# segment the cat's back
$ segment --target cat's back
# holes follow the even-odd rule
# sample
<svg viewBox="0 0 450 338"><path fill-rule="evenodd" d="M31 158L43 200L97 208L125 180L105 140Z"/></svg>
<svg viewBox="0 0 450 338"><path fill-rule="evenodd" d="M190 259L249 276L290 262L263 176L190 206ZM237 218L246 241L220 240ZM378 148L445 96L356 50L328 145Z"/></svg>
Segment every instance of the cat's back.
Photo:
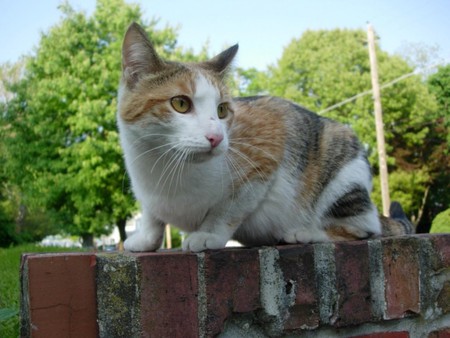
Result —
<svg viewBox="0 0 450 338"><path fill-rule="evenodd" d="M301 194L312 201L317 200L323 189L342 169L355 160L359 161L358 168L370 174L369 164L365 158L365 152L353 130L348 126L318 115L304 108L289 101L280 98L267 96L234 99L235 118L231 132L230 142L231 148L236 147L244 154L245 158L251 160L256 173L264 173L265 178L282 168L292 176L304 182Z"/></svg>

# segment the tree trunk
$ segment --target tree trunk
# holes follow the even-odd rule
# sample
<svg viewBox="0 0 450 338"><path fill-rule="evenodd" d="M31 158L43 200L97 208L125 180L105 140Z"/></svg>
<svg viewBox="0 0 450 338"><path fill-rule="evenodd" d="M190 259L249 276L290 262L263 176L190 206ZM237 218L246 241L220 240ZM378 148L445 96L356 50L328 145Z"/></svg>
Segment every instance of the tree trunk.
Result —
<svg viewBox="0 0 450 338"><path fill-rule="evenodd" d="M117 225L119 232L120 237L120 241L123 243L126 239L127 237L125 229L126 225L126 218L125 218L117 221Z"/></svg>
<svg viewBox="0 0 450 338"><path fill-rule="evenodd" d="M94 246L94 238L93 234L90 234L86 233L81 235L82 239L82 247L85 248L93 248Z"/></svg>

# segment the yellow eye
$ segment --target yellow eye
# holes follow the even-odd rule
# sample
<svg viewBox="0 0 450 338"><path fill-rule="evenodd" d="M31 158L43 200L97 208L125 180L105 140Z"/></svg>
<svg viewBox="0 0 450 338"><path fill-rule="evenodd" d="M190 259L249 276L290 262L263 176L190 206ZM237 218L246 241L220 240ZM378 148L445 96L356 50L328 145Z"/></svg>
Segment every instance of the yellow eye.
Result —
<svg viewBox="0 0 450 338"><path fill-rule="evenodd" d="M222 103L220 105L219 103L217 110L219 119L223 119L227 117L229 112L228 105L227 103Z"/></svg>
<svg viewBox="0 0 450 338"><path fill-rule="evenodd" d="M171 99L170 102L172 106L176 111L180 113L184 113L188 112L191 108L191 102L189 98L185 96L176 96Z"/></svg>

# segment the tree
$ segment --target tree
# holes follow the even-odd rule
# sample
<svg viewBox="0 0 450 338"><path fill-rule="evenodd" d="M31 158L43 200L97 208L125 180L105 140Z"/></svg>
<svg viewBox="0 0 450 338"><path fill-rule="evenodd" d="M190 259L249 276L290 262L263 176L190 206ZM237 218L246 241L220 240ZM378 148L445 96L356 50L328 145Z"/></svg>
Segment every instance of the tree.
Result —
<svg viewBox="0 0 450 338"><path fill-rule="evenodd" d="M64 17L59 24L42 36L35 56L30 58L22 81L11 88L15 96L8 105L5 118L10 127L7 142L8 153L7 166L11 181L15 182L20 188L24 204L29 208L43 208L54 223L69 233L82 236L84 244L92 245L92 236L107 233L114 224L122 225L121 234L124 235L125 221L135 209L135 202L131 195L122 157L115 120L117 88L121 71L121 45L124 32L132 21L141 21L141 12L138 6L126 4L123 0L98 0L95 12L89 18L82 12L76 12L67 3L61 6ZM182 54L187 58L195 58L192 52L184 53L176 44L176 32L173 28L156 29L157 21L142 24L150 35L160 54L173 57Z"/></svg>
<svg viewBox="0 0 450 338"><path fill-rule="evenodd" d="M0 166L0 247L19 242L19 237L16 232L15 222L14 218L17 213L17 207L15 199L16 187L12 186L8 181L5 165ZM22 75L25 61L25 59L21 59L14 64L8 63L0 65L0 121L3 121L6 111L8 103L15 95L8 89L10 85L18 82ZM6 148L4 141L5 136L8 132L9 126L0 122L0 163L5 164L7 159Z"/></svg>
<svg viewBox="0 0 450 338"><path fill-rule="evenodd" d="M266 86L266 91L273 95L285 97L325 116L351 125L367 148L370 161L374 168L374 173L378 172L378 160L376 152L376 140L371 92L371 84L366 32L362 30L331 30L307 31L298 39L293 39L285 49L277 64L269 68L266 76L251 74L244 79L252 82L246 86L257 91ZM391 178L394 197L400 197L408 206L409 215L414 216L416 220L423 214L423 201L434 179L427 164L431 148L436 149L436 144L431 145L429 141L432 137L432 127L440 117L435 99L420 76L414 75L385 88L381 92L389 168L390 172L395 173ZM406 74L412 73L414 69L400 56L391 55L377 48L377 54L380 83L385 84ZM358 94L367 92L348 103L329 110L328 108Z"/></svg>
<svg viewBox="0 0 450 338"><path fill-rule="evenodd" d="M7 184L6 173L3 165L0 169L0 247L4 247L9 245L9 244L17 242L17 239L15 235L14 221L11 212L8 212L8 207ZM4 145L0 142L0 162L5 164L5 154ZM0 109L2 109L3 103L0 102ZM0 138L3 131L0 128Z"/></svg>
<svg viewBox="0 0 450 338"><path fill-rule="evenodd" d="M426 162L433 180L430 189L430 197L426 206L425 211L427 219L433 220L437 214L450 207L450 124L450 65L446 65L438 68L437 72L428 78L428 85L431 92L435 95L438 105L438 118L430 126L431 133L429 138L427 138L427 146L428 150L426 158ZM428 229L429 224L420 224L424 230Z"/></svg>

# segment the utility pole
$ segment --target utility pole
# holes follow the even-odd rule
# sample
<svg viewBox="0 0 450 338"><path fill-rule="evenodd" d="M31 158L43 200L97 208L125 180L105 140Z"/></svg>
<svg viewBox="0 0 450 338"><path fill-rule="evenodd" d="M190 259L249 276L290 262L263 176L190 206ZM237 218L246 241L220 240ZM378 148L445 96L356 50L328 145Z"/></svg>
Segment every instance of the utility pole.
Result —
<svg viewBox="0 0 450 338"><path fill-rule="evenodd" d="M389 216L390 199L389 194L388 175L385 146L384 130L384 126L382 118L382 110L377 66L374 31L372 26L369 22L368 27L368 44L370 63L372 86L374 105L376 132L377 144L379 160L381 191L382 197L383 213L385 216Z"/></svg>

